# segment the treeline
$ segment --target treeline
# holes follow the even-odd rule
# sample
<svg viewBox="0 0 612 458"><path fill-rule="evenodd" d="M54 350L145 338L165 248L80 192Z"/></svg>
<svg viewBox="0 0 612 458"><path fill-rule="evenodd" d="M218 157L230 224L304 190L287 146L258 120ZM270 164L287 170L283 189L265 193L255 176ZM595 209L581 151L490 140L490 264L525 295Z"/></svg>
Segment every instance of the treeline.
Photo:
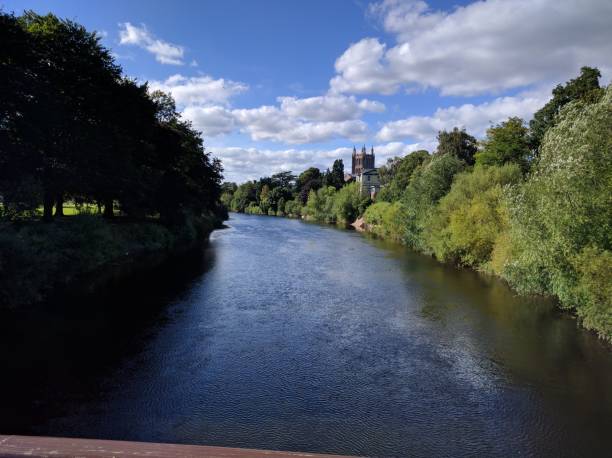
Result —
<svg viewBox="0 0 612 458"><path fill-rule="evenodd" d="M180 224L188 214L220 213L222 209L219 203L222 164L204 151L200 134L178 115L172 97L160 92L150 94L147 86L125 77L109 51L100 44L100 37L78 24L49 14L42 16L30 11L18 16L0 12L0 209L2 218L14 220L37 216L42 211L43 218L48 221L63 214L63 203L69 199L82 208L96 207L109 219L117 212L132 218L158 217L163 222Z"/></svg>
<svg viewBox="0 0 612 458"><path fill-rule="evenodd" d="M221 201L232 211L263 215L296 217L300 217L319 222L348 224L362 214L371 202L369 196L364 197L359 194L357 182L345 182L343 160L339 159L333 162L332 169L322 172L313 166L297 176L290 171L282 172L270 177L263 177L256 181L249 181L238 186L234 183L223 183Z"/></svg>
<svg viewBox="0 0 612 458"><path fill-rule="evenodd" d="M597 332L603 338L612 340L612 255L611 247L612 221L612 85L601 89L598 69L584 67L577 78L555 88L550 101L536 113L528 126L522 119L514 117L490 128L482 141L457 128L439 133L437 150L430 155L425 151L416 151L404 157L391 159L378 170L383 188L372 205L357 206L352 216L363 216L365 227L377 235L398 241L438 259L500 276L520 293L556 296L561 307L574 310L584 326ZM326 216L334 213L332 202L341 194L351 193L355 200L357 191L349 185L339 189L327 188L311 191L298 212L284 210L285 214L317 215L314 219L334 220ZM254 186L253 202L257 202L256 183L242 185L238 190Z"/></svg>

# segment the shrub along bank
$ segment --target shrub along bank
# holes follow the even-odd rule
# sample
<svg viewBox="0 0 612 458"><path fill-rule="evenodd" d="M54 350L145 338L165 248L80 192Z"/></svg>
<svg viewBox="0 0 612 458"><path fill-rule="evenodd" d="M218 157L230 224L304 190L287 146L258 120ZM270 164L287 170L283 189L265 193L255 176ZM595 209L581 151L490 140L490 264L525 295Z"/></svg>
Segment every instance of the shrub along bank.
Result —
<svg viewBox="0 0 612 458"><path fill-rule="evenodd" d="M193 247L197 242L205 239L212 230L222 222L214 216L186 218L184 224L173 226L164 225L157 222L130 222L118 221L110 222L102 217L90 215L70 216L52 224L41 224L37 221L16 223L0 223L0 308L11 308L41 301L54 292L77 285L79 281L106 270L137 263L149 255L155 255L161 259L179 251Z"/></svg>

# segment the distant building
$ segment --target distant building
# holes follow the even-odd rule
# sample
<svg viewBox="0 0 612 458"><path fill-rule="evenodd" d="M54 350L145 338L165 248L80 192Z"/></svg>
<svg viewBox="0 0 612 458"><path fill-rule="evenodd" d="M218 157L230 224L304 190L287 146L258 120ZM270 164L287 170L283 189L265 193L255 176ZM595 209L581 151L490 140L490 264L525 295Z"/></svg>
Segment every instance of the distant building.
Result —
<svg viewBox="0 0 612 458"><path fill-rule="evenodd" d="M380 183L378 171L375 167L375 156L373 146L369 154L364 144L359 154L354 146L353 150L351 174L345 174L345 182L351 181L353 178L359 185L359 190L362 195L369 195L373 199L380 189Z"/></svg>
<svg viewBox="0 0 612 458"><path fill-rule="evenodd" d="M371 148L371 152L372 153L368 154L365 145L364 145L359 154L354 146L352 157L352 166L351 173L354 177L358 176L366 170L375 168L375 157L373 147Z"/></svg>
<svg viewBox="0 0 612 458"><path fill-rule="evenodd" d="M356 180L358 184L360 193L362 195L369 195L372 199L377 195L380 190L380 182L378 170L374 168L363 171L360 175L357 176Z"/></svg>

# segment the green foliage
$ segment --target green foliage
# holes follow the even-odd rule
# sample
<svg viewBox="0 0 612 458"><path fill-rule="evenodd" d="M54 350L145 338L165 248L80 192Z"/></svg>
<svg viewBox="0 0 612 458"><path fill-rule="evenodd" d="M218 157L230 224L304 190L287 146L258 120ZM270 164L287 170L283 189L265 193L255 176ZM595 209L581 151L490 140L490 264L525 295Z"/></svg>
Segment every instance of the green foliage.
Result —
<svg viewBox="0 0 612 458"><path fill-rule="evenodd" d="M344 165L342 159L338 159L334 161L332 169L325 177L325 184L328 186L332 186L338 190L344 186Z"/></svg>
<svg viewBox="0 0 612 458"><path fill-rule="evenodd" d="M401 205L399 201L391 202L380 201L375 203L367 208L363 216L366 224L369 231L383 238L398 242L402 241L404 234L404 229Z"/></svg>
<svg viewBox="0 0 612 458"><path fill-rule="evenodd" d="M240 212L244 212L251 202L255 202L256 198L256 186L254 182L245 182L239 186L234 193L230 205L230 209L234 211Z"/></svg>
<svg viewBox="0 0 612 458"><path fill-rule="evenodd" d="M474 165L474 156L478 150L478 144L476 138L466 133L464 129L459 130L456 126L452 131L448 132L444 130L438 133L438 140L437 155L452 155L470 165Z"/></svg>
<svg viewBox="0 0 612 458"><path fill-rule="evenodd" d="M499 166L510 163L518 164L525 172L528 168L530 152L529 141L528 135L529 131L521 118L515 117L511 117L506 121L492 127L487 130L487 137L483 143L483 149L475 154L477 166Z"/></svg>
<svg viewBox="0 0 612 458"><path fill-rule="evenodd" d="M333 197L333 201L332 210L336 221L345 224L351 223L363 214L370 202L369 197L360 195L358 183L354 182L340 188Z"/></svg>
<svg viewBox="0 0 612 458"><path fill-rule="evenodd" d="M280 197L280 198L277 203L277 208L276 215L279 216L284 216L285 209L286 203L284 197Z"/></svg>
<svg viewBox="0 0 612 458"><path fill-rule="evenodd" d="M18 223L0 223L0 307L14 307L39 301L57 288L62 288L87 275L95 273L108 266L132 262L140 256L152 253L168 252L192 243L212 228L213 222L204 218L190 218L184 226L171 228L158 223L110 223L99 216L80 215L69 218L57 224L40 224L36 222Z"/></svg>
<svg viewBox="0 0 612 458"><path fill-rule="evenodd" d="M261 207L257 205L253 202L252 202L244 209L244 213L255 215L263 215L267 214L267 213L263 211Z"/></svg>
<svg viewBox="0 0 612 458"><path fill-rule="evenodd" d="M319 222L330 223L336 223L336 215L334 211L334 200L336 193L335 187L327 186L316 191L312 190L310 191L306 205L303 210L303 214L309 219Z"/></svg>
<svg viewBox="0 0 612 458"><path fill-rule="evenodd" d="M437 203L450 189L454 176L466 168L466 163L450 153L446 155L437 155L430 161L420 166L416 169L408 186L401 200L403 217L405 229L404 240L409 246L429 253L429 248L423 237L423 231L429 217Z"/></svg>
<svg viewBox="0 0 612 458"><path fill-rule="evenodd" d="M424 150L419 150L411 153L402 158L397 158L389 159L386 165L378 169L382 187L377 199L391 202L399 200L409 183L415 169L430 159L429 153Z"/></svg>
<svg viewBox="0 0 612 458"><path fill-rule="evenodd" d="M450 261L482 269L487 269L496 242L502 233L508 231L508 218L504 195L505 190L508 186L519 182L521 178L521 171L515 163L499 167L478 167L472 172L463 172L456 176L449 193L442 198L427 220L424 232L425 243L440 261Z"/></svg>
<svg viewBox="0 0 612 458"><path fill-rule="evenodd" d="M84 203L103 204L106 217L113 217L115 202L123 214L136 218L157 215L167 224L183 224L187 214L203 215L215 212L221 215L220 197L221 163L204 150L200 133L194 130L189 122L180 119L171 96L158 92L149 94L147 86L124 78L110 51L102 46L98 36L77 23L48 14L43 16L29 11L18 17L0 12L0 40L3 44L0 51L0 194L4 201L3 216L13 218L31 217L41 205L44 219L51 220L54 216L62 216L63 202L67 198Z"/></svg>
<svg viewBox="0 0 612 458"><path fill-rule="evenodd" d="M359 188L357 183L350 183L337 191L331 186L314 191L311 190L306 206L302 210L302 214L308 219L319 222L330 223L338 223L347 224L353 221L361 215L370 203L369 197L360 195Z"/></svg>
<svg viewBox="0 0 612 458"><path fill-rule="evenodd" d="M301 202L299 199L292 199L294 200L289 200L285 203L284 212L285 215L291 217L300 217L301 215L301 211L302 207Z"/></svg>
<svg viewBox="0 0 612 458"><path fill-rule="evenodd" d="M311 167L298 176L296 185L300 200L302 203L302 205L305 205L308 199L311 190L315 190L319 189L322 185L322 178L319 168Z"/></svg>
<svg viewBox="0 0 612 458"><path fill-rule="evenodd" d="M586 67L582 67L580 75L576 78L571 80L564 85L558 85L552 92L553 97L546 105L535 113L533 118L530 122L530 144L533 151L537 154L541 143L546 132L550 128L555 125L557 117L562 107L575 100L595 101L600 97L601 93L599 82L601 75L600 71L596 68Z"/></svg>
<svg viewBox="0 0 612 458"><path fill-rule="evenodd" d="M572 265L576 272L576 283L573 288L574 304L578 315L582 320L585 327L596 330L602 338L612 339L612 280L612 251L589 246L582 249L580 253L571 259Z"/></svg>
<svg viewBox="0 0 612 458"><path fill-rule="evenodd" d="M612 339L611 312L608 301L598 299L609 286L610 277L605 278L610 257L610 239L612 232L612 86L608 86L598 103L578 100L564 108L553 126L545 134L540 151L540 157L529 179L513 193L510 205L512 247L504 264L503 273L510 283L520 291L556 295L564 307L574 307L586 326L596 330L608 339Z"/></svg>

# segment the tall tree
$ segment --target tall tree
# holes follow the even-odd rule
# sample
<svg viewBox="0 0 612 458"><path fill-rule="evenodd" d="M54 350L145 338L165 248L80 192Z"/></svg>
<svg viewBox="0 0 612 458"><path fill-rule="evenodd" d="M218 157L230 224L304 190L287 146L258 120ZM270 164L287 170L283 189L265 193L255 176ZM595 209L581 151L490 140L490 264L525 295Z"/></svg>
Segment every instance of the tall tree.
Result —
<svg viewBox="0 0 612 458"><path fill-rule="evenodd" d="M340 189L344 184L344 165L342 159L336 159L333 164L331 172L327 175L327 185L332 186L337 189Z"/></svg>
<svg viewBox="0 0 612 458"><path fill-rule="evenodd" d="M476 165L503 165L509 163L515 163L519 165L524 172L527 168L529 163L530 150L529 146L528 129L521 118L516 117L512 117L505 121L492 127L487 130L487 137L483 142L483 149L476 154Z"/></svg>
<svg viewBox="0 0 612 458"><path fill-rule="evenodd" d="M419 150L413 152L402 158L395 158L387 162L387 164L381 168L383 172L381 175L384 179L380 181L383 186L380 193L376 199L392 202L400 199L403 193L408 185L415 170L422 164L432 158L426 150Z"/></svg>
<svg viewBox="0 0 612 458"><path fill-rule="evenodd" d="M100 104L104 102L104 93L101 88L107 87L107 82L120 78L120 69L114 63L109 51L100 45L99 38L95 33L86 32L85 28L71 21L62 20L51 14L43 16L27 11L19 20L23 27L32 37L37 55L33 71L36 76L37 86L28 115L37 127L28 134L39 157L33 158L43 187L44 197L43 202L45 219L51 219L53 205L57 202L57 208L61 214L64 193L73 191L77 185L73 179L77 176L69 172L77 165L78 158L91 135L91 123Z"/></svg>
<svg viewBox="0 0 612 458"><path fill-rule="evenodd" d="M321 187L322 182L322 178L321 173L319 169L315 167L311 167L306 170L300 174L297 180L297 187L299 195L299 198L303 205L305 205L308 199L309 194L311 190L315 191Z"/></svg>
<svg viewBox="0 0 612 458"><path fill-rule="evenodd" d="M599 83L599 79L601 75L600 71L596 68L586 66L581 68L580 75L576 78L569 81L564 85L559 84L552 90L552 99L543 107L535 113L533 118L530 122L530 145L534 154L538 154L539 148L545 133L548 129L555 125L557 116L563 106L574 100L581 99L596 101L602 93Z"/></svg>
<svg viewBox="0 0 612 458"><path fill-rule="evenodd" d="M475 161L474 156L478 150L478 144L476 138L466 133L465 129L458 129L456 126L452 131L448 132L444 130L438 133L438 142L437 155L452 155L465 162L469 165L473 165Z"/></svg>

